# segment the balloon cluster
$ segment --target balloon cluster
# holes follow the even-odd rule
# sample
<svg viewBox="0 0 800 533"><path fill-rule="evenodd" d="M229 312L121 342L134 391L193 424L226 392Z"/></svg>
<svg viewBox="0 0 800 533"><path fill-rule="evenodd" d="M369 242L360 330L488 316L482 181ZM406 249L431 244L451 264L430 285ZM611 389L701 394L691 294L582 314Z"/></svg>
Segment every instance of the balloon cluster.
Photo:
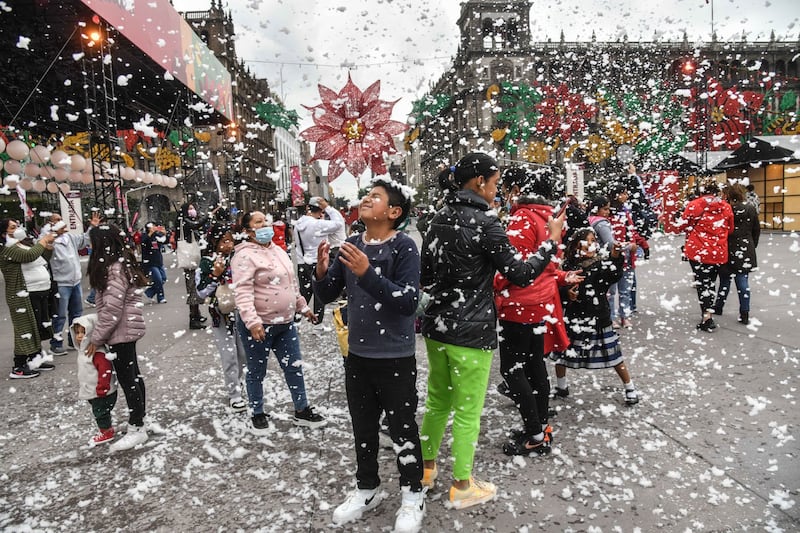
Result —
<svg viewBox="0 0 800 533"><path fill-rule="evenodd" d="M25 190L40 193L46 191L54 194L59 192L66 193L70 191L70 183L90 185L96 180L111 179L118 177L126 181L175 188L179 181L173 177L132 168L127 166L115 167L106 162L95 162L93 166L80 154L69 155L61 149L51 150L49 146L37 145L31 148L24 141L16 139L7 143L0 137L0 153L6 152L8 158L3 164L3 169L7 174L2 184L9 189L20 187Z"/></svg>

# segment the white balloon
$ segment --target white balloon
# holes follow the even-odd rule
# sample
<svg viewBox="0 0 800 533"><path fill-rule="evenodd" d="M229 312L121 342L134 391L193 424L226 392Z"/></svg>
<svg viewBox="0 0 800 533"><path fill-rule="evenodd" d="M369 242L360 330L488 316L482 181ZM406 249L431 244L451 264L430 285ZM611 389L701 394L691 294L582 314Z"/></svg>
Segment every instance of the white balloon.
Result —
<svg viewBox="0 0 800 533"><path fill-rule="evenodd" d="M63 183L59 184L59 189L60 189L62 193L66 194L66 193L70 192L71 188L72 187L68 184L70 183Z"/></svg>
<svg viewBox="0 0 800 533"><path fill-rule="evenodd" d="M6 187L12 188L16 188L19 182L19 176L17 175L9 175L4 178L3 182Z"/></svg>
<svg viewBox="0 0 800 533"><path fill-rule="evenodd" d="M58 167L52 170L52 174L54 179L59 182L63 182L67 180L69 174L68 170L62 167Z"/></svg>
<svg viewBox="0 0 800 533"><path fill-rule="evenodd" d="M85 170L80 174L82 175L81 180L82 184L89 185L93 183L94 176L93 175L90 171L86 170Z"/></svg>
<svg viewBox="0 0 800 533"><path fill-rule="evenodd" d="M6 145L5 141L1 138L0 139L0 153L1 153L5 150L6 146Z"/></svg>
<svg viewBox="0 0 800 533"><path fill-rule="evenodd" d="M140 169L136 169L135 172L135 181L138 182L143 182L144 180L145 173L144 171Z"/></svg>
<svg viewBox="0 0 800 533"><path fill-rule="evenodd" d="M142 180L144 184L149 184L153 183L153 174L150 172L145 172Z"/></svg>
<svg viewBox="0 0 800 533"><path fill-rule="evenodd" d="M81 183L82 181L82 172L77 170L73 170L69 172L68 180L73 183Z"/></svg>
<svg viewBox="0 0 800 533"><path fill-rule="evenodd" d="M54 166L59 167L64 167L70 164L71 160L69 156L62 150L54 150L51 155L50 161Z"/></svg>
<svg viewBox="0 0 800 533"><path fill-rule="evenodd" d="M53 178L54 176L54 171L55 169L49 166L45 165L44 166L40 166L39 170L40 172L40 176L44 178Z"/></svg>
<svg viewBox="0 0 800 533"><path fill-rule="evenodd" d="M47 163L50 159L50 151L47 146L37 145L30 151L30 157L32 162L42 164Z"/></svg>
<svg viewBox="0 0 800 533"><path fill-rule="evenodd" d="M22 173L22 164L18 161L14 159L10 159L4 162L4 169L8 174L12 174L19 175Z"/></svg>
<svg viewBox="0 0 800 533"><path fill-rule="evenodd" d="M50 182L46 184L46 189L49 193L54 194L58 193L59 189L59 185L55 182L54 181L50 181Z"/></svg>
<svg viewBox="0 0 800 533"><path fill-rule="evenodd" d="M41 174L41 170L38 164L34 163L29 163L25 165L24 170L25 175L33 178L37 177Z"/></svg>
<svg viewBox="0 0 800 533"><path fill-rule="evenodd" d="M31 190L32 186L32 182L31 178L25 177L20 180L19 185L22 189L27 191Z"/></svg>
<svg viewBox="0 0 800 533"><path fill-rule="evenodd" d="M73 154L75 155L70 156L70 166L73 171L83 171L86 167L86 159L82 155L78 154Z"/></svg>
<svg viewBox="0 0 800 533"><path fill-rule="evenodd" d="M153 178L153 182L155 185L162 186L164 185L164 176L160 174L154 174Z"/></svg>
<svg viewBox="0 0 800 533"><path fill-rule="evenodd" d="M10 157L19 161L27 159L30 151L29 147L21 140L16 139L7 144L6 152Z"/></svg>

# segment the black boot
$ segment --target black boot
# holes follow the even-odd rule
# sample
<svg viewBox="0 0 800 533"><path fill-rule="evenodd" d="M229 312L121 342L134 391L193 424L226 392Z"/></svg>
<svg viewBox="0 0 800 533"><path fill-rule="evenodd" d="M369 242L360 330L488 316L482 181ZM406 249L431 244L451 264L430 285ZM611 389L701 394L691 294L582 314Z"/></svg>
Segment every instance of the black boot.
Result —
<svg viewBox="0 0 800 533"><path fill-rule="evenodd" d="M190 317L190 323L189 328L192 329L204 329L203 319L202 321L200 317Z"/></svg>
<svg viewBox="0 0 800 533"><path fill-rule="evenodd" d="M749 312L742 312L740 313L739 322L744 325L748 325L749 323Z"/></svg>

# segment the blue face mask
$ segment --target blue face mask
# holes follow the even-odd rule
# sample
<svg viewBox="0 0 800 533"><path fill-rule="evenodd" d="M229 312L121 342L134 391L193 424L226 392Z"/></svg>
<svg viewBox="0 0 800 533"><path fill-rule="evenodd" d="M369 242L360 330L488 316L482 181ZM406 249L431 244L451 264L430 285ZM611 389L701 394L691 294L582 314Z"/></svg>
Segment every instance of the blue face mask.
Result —
<svg viewBox="0 0 800 533"><path fill-rule="evenodd" d="M274 235L274 229L270 226L263 227L255 229L255 240L259 243L264 244L269 243L272 239Z"/></svg>

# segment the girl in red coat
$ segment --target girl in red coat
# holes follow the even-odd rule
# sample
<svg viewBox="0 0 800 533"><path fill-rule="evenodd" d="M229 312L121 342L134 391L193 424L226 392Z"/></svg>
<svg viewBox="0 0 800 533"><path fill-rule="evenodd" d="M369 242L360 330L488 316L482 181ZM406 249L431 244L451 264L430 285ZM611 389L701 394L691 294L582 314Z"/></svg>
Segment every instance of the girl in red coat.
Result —
<svg viewBox="0 0 800 533"><path fill-rule="evenodd" d="M697 329L709 332L717 328L712 318L716 288L716 282L720 265L728 262L728 237L734 227L733 212L729 204L719 197L719 187L715 180L699 186L699 196L687 205L682 215L683 222L686 226L685 230L687 234L684 252L694 273L694 280L700 305L702 317Z"/></svg>
<svg viewBox="0 0 800 533"><path fill-rule="evenodd" d="M546 353L565 350L570 343L564 325L558 286L577 284L583 279L578 272L558 271L556 262L550 262L532 284L522 287L513 284L501 274L497 274L494 281L495 299L500 327L500 369L508 391L501 384L498 389L514 401L522 417L524 429L513 434L511 440L503 445L503 450L507 455L550 454L550 437L552 429L548 424L550 386L544 357ZM520 167L511 167L503 173L503 182L511 202L507 231L509 242L526 258L537 252L542 243L549 239L548 220L554 216L554 210L548 199L552 196L552 180L544 170L533 171Z"/></svg>

